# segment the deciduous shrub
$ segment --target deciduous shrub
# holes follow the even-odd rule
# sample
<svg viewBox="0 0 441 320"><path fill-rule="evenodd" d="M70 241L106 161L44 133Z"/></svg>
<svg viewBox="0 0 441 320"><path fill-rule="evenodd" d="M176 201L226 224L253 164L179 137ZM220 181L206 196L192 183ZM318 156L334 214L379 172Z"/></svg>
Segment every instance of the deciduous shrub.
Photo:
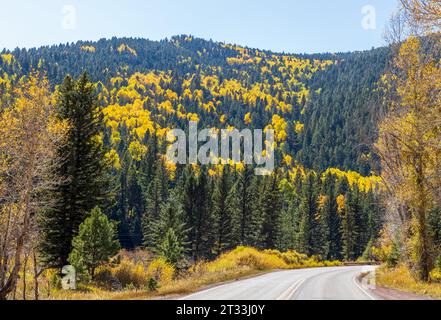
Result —
<svg viewBox="0 0 441 320"><path fill-rule="evenodd" d="M165 285L171 282L175 273L175 268L163 258L158 258L153 261L152 261L148 267L147 273L148 277L154 279L161 287L161 285Z"/></svg>
<svg viewBox="0 0 441 320"><path fill-rule="evenodd" d="M147 286L149 278L144 266L142 263L135 263L134 261L124 258L115 267L111 268L111 272L112 276L116 278L120 282L123 287L133 286L136 288L143 288Z"/></svg>

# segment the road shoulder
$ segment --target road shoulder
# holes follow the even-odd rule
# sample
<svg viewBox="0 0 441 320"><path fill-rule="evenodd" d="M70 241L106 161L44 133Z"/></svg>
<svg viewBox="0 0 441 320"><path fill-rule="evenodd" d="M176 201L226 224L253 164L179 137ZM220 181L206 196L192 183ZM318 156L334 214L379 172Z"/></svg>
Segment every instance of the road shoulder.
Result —
<svg viewBox="0 0 441 320"><path fill-rule="evenodd" d="M370 293L380 300L393 301L399 300L406 301L412 301L433 300L437 300L428 296L418 295L413 293L401 291L394 289L381 286L375 286L372 288L366 288L363 284L363 279L369 275L367 274L362 274L355 279L358 285L362 286L364 290Z"/></svg>

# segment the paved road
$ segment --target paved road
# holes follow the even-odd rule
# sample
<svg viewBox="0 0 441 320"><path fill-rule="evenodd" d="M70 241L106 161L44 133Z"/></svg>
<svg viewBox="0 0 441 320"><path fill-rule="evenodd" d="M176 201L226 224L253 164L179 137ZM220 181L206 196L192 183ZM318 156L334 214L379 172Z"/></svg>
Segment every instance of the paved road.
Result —
<svg viewBox="0 0 441 320"><path fill-rule="evenodd" d="M370 292L358 284L355 279L358 275L367 270L372 270L372 267L354 266L349 267L336 267L282 271L275 272L248 279L238 281L222 285L184 297L183 300L373 300L377 298Z"/></svg>

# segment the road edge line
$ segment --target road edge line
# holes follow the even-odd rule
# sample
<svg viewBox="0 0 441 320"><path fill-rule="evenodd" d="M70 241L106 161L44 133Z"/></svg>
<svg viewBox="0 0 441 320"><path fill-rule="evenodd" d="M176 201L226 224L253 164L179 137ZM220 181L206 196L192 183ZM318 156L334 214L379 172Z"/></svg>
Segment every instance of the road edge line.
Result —
<svg viewBox="0 0 441 320"><path fill-rule="evenodd" d="M358 288L367 296L372 300L374 300L372 301L378 300L372 295L358 283L357 278L357 276L354 276L353 279L353 281Z"/></svg>

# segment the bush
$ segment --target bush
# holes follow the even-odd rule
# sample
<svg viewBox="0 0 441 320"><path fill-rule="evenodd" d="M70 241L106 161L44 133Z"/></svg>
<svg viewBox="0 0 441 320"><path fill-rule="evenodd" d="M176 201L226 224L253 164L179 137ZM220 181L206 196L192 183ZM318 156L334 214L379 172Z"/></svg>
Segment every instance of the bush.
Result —
<svg viewBox="0 0 441 320"><path fill-rule="evenodd" d="M153 292L158 290L157 289L159 288L159 284L158 283L154 278L150 278L148 282L148 289Z"/></svg>
<svg viewBox="0 0 441 320"><path fill-rule="evenodd" d="M435 268L435 269L431 271L430 276L430 280L433 282L441 283L441 268Z"/></svg>
<svg viewBox="0 0 441 320"><path fill-rule="evenodd" d="M174 274L175 272L175 268L163 258L158 258L153 261L150 264L148 268L147 273L149 278L153 278L159 285L164 285L170 283L173 279Z"/></svg>
<svg viewBox="0 0 441 320"><path fill-rule="evenodd" d="M248 267L252 269L260 270L277 269L284 269L288 267L281 257L275 254L268 253L260 251L256 249L247 247L239 247L234 250L221 256L215 261L212 263L212 267L224 265L230 265L234 268L235 267Z"/></svg>
<svg viewBox="0 0 441 320"><path fill-rule="evenodd" d="M133 261L123 257L118 265L111 269L112 276L116 278L121 284L124 287L132 286L136 288L143 288L147 287L148 283L149 277L142 263L136 263Z"/></svg>
<svg viewBox="0 0 441 320"><path fill-rule="evenodd" d="M309 258L305 255L295 251L281 252L277 250L268 250L260 251L256 249L248 247L239 247L234 250L227 253L223 254L217 259L211 262L204 263L200 263L190 268L190 273L203 275L205 273L227 272L233 270L245 269L256 270L262 270L283 269L307 267L338 266L342 264L337 261L332 262L326 261L320 261L319 257Z"/></svg>

